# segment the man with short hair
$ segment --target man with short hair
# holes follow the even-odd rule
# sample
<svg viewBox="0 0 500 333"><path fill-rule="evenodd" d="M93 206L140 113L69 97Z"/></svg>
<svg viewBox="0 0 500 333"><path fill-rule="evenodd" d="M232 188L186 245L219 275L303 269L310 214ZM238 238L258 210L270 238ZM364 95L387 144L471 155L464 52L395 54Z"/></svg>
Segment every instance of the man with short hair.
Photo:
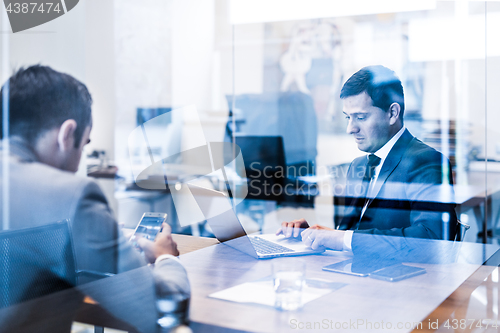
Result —
<svg viewBox="0 0 500 333"><path fill-rule="evenodd" d="M0 103L9 117L9 145L10 155L6 161L0 153L0 168L9 175L9 183L0 186L8 186L8 198L4 198L0 207L0 217L6 208L4 204L9 203L9 229L29 228L69 219L77 269L105 273L117 274L143 267L142 278L137 281L129 281L117 287L123 290L141 289L141 296L131 304L118 304L116 309L107 309L127 319L141 331L151 332L156 327L157 311L155 303L159 291L189 297L190 289L185 270L175 256L179 255L175 241L171 239L170 228L165 222L155 242L144 239L138 239L139 246L145 251L143 257L123 235L114 218L104 195L98 185L92 179L75 176L84 146L89 143L92 125L91 108L92 99L85 85L69 75L55 71L49 67L36 65L18 71L3 85L0 97ZM124 310L123 306L134 307L135 311ZM145 267L149 263L155 263L154 268ZM106 290L101 293L106 298Z"/></svg>
<svg viewBox="0 0 500 333"><path fill-rule="evenodd" d="M346 179L346 210L343 218L336 231L317 225L305 230L302 234L303 242L315 249L321 246L337 250L353 250L356 246L357 234L370 234L437 239L453 239L457 221L454 208L451 167L447 158L411 135L404 125L404 94L401 82L392 70L382 66L369 66L358 71L347 80L342 89L340 96L343 101L344 113L348 121L347 133L353 135L359 150L369 154L355 159L351 164ZM302 219L290 222L283 222L277 233L282 233L288 236L298 236L300 228L308 227L307 222Z"/></svg>

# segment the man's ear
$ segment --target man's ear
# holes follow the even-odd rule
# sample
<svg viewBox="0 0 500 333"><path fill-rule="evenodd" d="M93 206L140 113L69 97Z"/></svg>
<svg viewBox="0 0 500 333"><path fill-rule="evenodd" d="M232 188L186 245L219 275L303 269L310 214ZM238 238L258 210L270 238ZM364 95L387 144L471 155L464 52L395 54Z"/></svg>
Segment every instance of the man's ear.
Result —
<svg viewBox="0 0 500 333"><path fill-rule="evenodd" d="M60 126L57 138L58 147L60 151L64 152L69 150L74 147L75 138L74 136L77 125L76 121L72 119L67 119L69 120L64 121L62 125Z"/></svg>
<svg viewBox="0 0 500 333"><path fill-rule="evenodd" d="M399 104L397 103L392 103L389 108L390 124L390 125L394 125L398 120L400 115L401 108Z"/></svg>

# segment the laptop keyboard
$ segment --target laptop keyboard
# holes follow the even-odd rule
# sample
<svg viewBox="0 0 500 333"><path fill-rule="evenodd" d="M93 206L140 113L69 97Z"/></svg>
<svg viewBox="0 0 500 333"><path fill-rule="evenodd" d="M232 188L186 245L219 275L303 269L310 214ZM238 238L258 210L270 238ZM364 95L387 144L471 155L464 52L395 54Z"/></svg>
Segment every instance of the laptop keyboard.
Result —
<svg viewBox="0 0 500 333"><path fill-rule="evenodd" d="M250 240L253 246L258 253L265 254L284 253L289 252L293 252L295 251L291 249L277 244L266 240L259 237L249 237Z"/></svg>

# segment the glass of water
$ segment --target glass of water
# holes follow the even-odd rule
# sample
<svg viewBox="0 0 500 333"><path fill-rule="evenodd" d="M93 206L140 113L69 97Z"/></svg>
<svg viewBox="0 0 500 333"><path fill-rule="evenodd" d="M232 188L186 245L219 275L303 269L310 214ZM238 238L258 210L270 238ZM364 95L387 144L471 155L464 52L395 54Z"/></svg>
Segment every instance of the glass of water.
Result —
<svg viewBox="0 0 500 333"><path fill-rule="evenodd" d="M305 271L306 266L304 262L295 258L286 258L273 261L273 280L275 295L275 308L284 311L291 311L296 310L302 307L302 290L305 279Z"/></svg>
<svg viewBox="0 0 500 333"><path fill-rule="evenodd" d="M184 295L181 294L167 295L158 299L156 303L160 317L157 321L158 329L158 333L187 332L193 332L186 326L188 323L189 303L190 299Z"/></svg>

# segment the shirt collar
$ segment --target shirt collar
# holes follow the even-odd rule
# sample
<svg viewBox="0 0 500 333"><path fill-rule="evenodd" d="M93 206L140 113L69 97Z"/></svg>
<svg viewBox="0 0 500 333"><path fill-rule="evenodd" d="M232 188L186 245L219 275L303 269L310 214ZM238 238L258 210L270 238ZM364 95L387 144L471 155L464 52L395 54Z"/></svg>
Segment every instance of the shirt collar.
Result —
<svg viewBox="0 0 500 333"><path fill-rule="evenodd" d="M17 157L20 161L25 162L34 162L39 161L35 152L28 143L27 141L17 136L12 136L9 140L9 145L10 155ZM4 139L0 141L0 151L4 150L3 149L3 143Z"/></svg>
<svg viewBox="0 0 500 333"><path fill-rule="evenodd" d="M377 151L373 154L375 155L381 159L380 165L382 165L385 160L390 152L397 141L402 135L406 128L404 124L401 129L382 147Z"/></svg>

